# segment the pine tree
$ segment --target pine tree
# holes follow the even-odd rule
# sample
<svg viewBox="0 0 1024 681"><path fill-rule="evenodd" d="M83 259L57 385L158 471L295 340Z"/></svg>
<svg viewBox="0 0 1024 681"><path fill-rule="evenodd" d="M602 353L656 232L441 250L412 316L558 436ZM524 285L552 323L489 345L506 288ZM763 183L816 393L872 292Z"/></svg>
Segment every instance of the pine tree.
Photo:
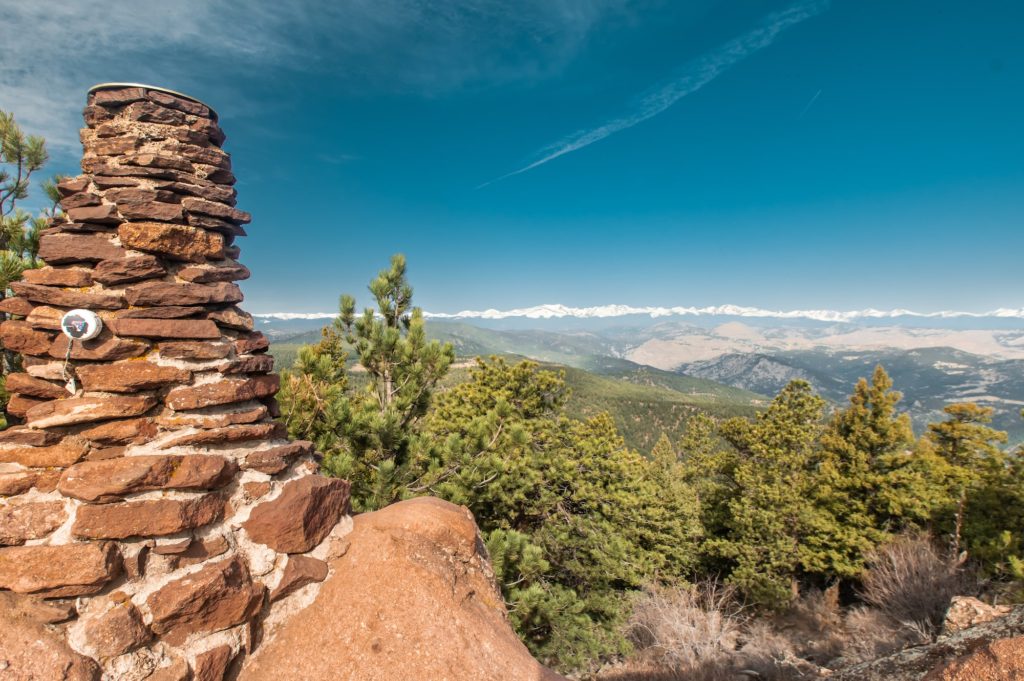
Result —
<svg viewBox="0 0 1024 681"><path fill-rule="evenodd" d="M734 564L730 579L756 603L778 608L788 603L797 587L798 578L802 572L820 573L828 569L829 563L814 541L815 535L836 531L829 518L815 506L816 473L820 457L816 447L820 431L824 402L805 381L792 381L753 422L734 418L723 425L722 434L737 448L739 460L733 473L738 492L730 500L726 536L707 544Z"/></svg>
<svg viewBox="0 0 1024 681"><path fill-rule="evenodd" d="M381 271L369 285L378 309L367 308L357 318L353 296L342 295L339 316L318 345L300 351L295 369L286 374L282 392L283 416L293 436L314 440L325 454L324 467L327 472L351 481L353 509L363 511L378 509L404 496L411 476L412 445L430 403L431 395L455 358L452 345L426 341L422 311L412 306L412 287L407 283L405 256L394 255L389 269ZM346 345L350 348L363 372L345 373Z"/></svg>
<svg viewBox="0 0 1024 681"><path fill-rule="evenodd" d="M735 478L735 471L739 460L737 450L720 437L718 424L706 413L700 412L689 419L679 445L680 459L680 473L683 479L694 491L699 509L701 526L706 538L711 541L726 534L730 515L729 504L739 491ZM716 560L715 551L701 550L700 557L708 574L723 573L728 568ZM724 426L726 430L745 427L747 421L740 419Z"/></svg>
<svg viewBox="0 0 1024 681"><path fill-rule="evenodd" d="M1006 458L998 445L1006 442L1007 435L988 426L994 409L972 402L949 404L944 410L948 417L944 422L929 424L927 436L935 451L948 465L946 476L952 508L944 514L946 518L952 517L951 545L954 553L959 553L963 547L965 515L975 494L988 481L997 480L1005 475Z"/></svg>
<svg viewBox="0 0 1024 681"><path fill-rule="evenodd" d="M816 488L816 504L833 516L830 523L837 531L818 536L823 545L815 548L830 555L828 573L852 578L861 571L866 553L888 538L888 530L903 527L903 519L891 513L894 492L888 474L895 467L900 465L915 444L909 416L895 412L902 395L892 389L892 381L882 366L876 366L870 384L863 378L858 381L849 400L849 406L835 413L821 438L824 455Z"/></svg>

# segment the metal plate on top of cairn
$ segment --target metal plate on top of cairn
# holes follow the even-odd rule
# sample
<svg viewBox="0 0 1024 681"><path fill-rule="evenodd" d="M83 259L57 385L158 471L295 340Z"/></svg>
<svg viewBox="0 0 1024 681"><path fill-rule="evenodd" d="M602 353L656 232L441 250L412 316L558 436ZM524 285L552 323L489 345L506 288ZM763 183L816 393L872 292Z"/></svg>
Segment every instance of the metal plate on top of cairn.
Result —
<svg viewBox="0 0 1024 681"><path fill-rule="evenodd" d="M96 313L86 309L74 309L64 314L61 320L61 328L64 334L70 339L83 341L95 338L101 331L103 327L102 321Z"/></svg>

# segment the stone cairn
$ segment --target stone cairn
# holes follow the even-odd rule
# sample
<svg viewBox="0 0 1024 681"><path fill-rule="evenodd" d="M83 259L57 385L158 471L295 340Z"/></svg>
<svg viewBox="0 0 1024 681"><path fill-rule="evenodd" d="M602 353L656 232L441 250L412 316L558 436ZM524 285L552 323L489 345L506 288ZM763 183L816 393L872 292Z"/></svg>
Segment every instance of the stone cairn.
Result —
<svg viewBox="0 0 1024 681"><path fill-rule="evenodd" d="M9 415L22 423L0 433L0 607L28 608L73 649L73 666L87 678L175 680L230 677L275 622L310 602L329 571L326 560L342 552L348 527L348 483L319 476L311 443L287 441L274 397L279 385L265 336L253 330L253 318L235 305L244 297L235 282L250 277L234 242L251 216L235 207L235 180L215 111L190 97L148 86L110 85L92 88L84 114L82 175L59 183L63 212L42 235L39 254L47 266L28 271L0 307L9 317L0 327L3 348L22 354L23 372L8 375ZM60 331L61 316L73 307L97 311L105 327L98 338L71 342Z"/></svg>

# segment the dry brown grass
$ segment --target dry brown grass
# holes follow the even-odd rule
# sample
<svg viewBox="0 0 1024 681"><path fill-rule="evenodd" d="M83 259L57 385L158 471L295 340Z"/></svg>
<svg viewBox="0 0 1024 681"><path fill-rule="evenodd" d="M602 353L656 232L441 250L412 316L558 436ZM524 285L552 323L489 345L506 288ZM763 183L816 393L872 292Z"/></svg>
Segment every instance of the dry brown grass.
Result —
<svg viewBox="0 0 1024 681"><path fill-rule="evenodd" d="M876 659L911 646L927 643L929 639L916 628L906 626L894 620L884 613L874 608L860 606L852 609L844 617L845 641L842 660L846 664L856 664Z"/></svg>
<svg viewBox="0 0 1024 681"><path fill-rule="evenodd" d="M963 568L963 560L947 556L927 535L902 535L868 555L868 567L863 576L861 594L862 599L893 620L932 639L940 633L946 612L953 596L963 593L969 582Z"/></svg>
<svg viewBox="0 0 1024 681"><path fill-rule="evenodd" d="M665 678L692 679L696 681L721 681L733 677L733 659L739 642L743 618L733 590L712 581L698 586L673 589L649 589L636 603L629 625L629 638L640 653L639 663L648 666L654 665Z"/></svg>

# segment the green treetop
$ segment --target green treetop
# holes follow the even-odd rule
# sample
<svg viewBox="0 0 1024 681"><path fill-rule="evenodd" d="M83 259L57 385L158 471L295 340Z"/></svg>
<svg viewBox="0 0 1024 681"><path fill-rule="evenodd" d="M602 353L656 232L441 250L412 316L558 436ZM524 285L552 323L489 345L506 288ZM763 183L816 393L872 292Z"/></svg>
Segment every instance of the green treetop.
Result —
<svg viewBox="0 0 1024 681"><path fill-rule="evenodd" d="M953 503L944 516L952 519L952 547L955 553L962 549L965 513L974 494L988 480L997 479L1005 473L1006 458L998 445L1006 442L1007 434L987 426L991 421L993 410L973 402L950 404L944 410L948 417L944 422L929 424L927 437L937 455L947 463L946 478L950 497Z"/></svg>
<svg viewBox="0 0 1024 681"><path fill-rule="evenodd" d="M887 538L889 528L898 528L904 524L899 516L893 514L895 488L888 473L904 463L914 446L914 438L909 416L895 411L902 394L893 390L892 380L881 366L876 366L870 384L863 378L858 381L846 407L834 414L821 438L823 457L816 493L817 503L831 514L836 531L823 536L824 544L819 548L830 556L829 572L844 577L856 576L863 567L865 554Z"/></svg>
<svg viewBox="0 0 1024 681"><path fill-rule="evenodd" d="M368 287L378 305L356 316L354 298L348 295L341 296L340 315L319 344L300 351L296 368L286 375L282 391L282 403L286 422L293 436L311 439L323 449L327 472L351 480L353 507L357 510L374 510L401 498L410 474L410 450L435 388L455 358L451 345L426 341L422 311L412 306L412 287L407 283L405 257L394 255L389 269L382 270ZM346 345L351 348L359 369L346 375Z"/></svg>
<svg viewBox="0 0 1024 681"><path fill-rule="evenodd" d="M816 447L825 403L805 381L792 381L755 420L733 419L723 424L722 433L738 451L738 462L733 473L737 491L730 500L726 536L708 544L735 565L730 579L755 602L769 606L783 606L790 600L801 572L818 572L826 568L828 556L821 552L817 538L833 529L828 518L814 503L817 481L816 475L820 457Z"/></svg>

